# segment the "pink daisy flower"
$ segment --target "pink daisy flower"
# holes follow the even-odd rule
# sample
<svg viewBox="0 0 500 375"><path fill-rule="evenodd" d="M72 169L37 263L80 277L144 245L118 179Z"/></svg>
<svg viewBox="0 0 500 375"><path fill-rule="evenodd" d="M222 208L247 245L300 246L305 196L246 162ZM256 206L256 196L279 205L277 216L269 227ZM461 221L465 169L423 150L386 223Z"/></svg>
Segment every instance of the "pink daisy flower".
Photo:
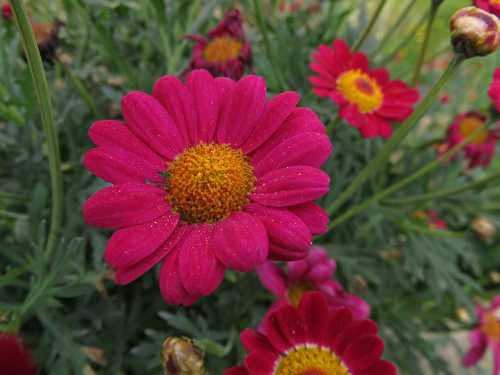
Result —
<svg viewBox="0 0 500 375"><path fill-rule="evenodd" d="M344 307L350 308L355 319L365 319L369 317L370 311L370 306L362 299L352 294L345 292L341 284L332 278L336 270L336 262L328 256L327 252L323 248L317 247L312 247L305 259L288 262L286 271L271 262L267 262L257 268L257 274L262 283L268 290L279 298L270 310L272 311L284 304L291 304L297 307L305 293L309 291L321 291L326 297L330 308L334 310Z"/></svg>
<svg viewBox="0 0 500 375"><path fill-rule="evenodd" d="M491 130L487 128L486 123L487 118L481 113L474 111L470 111L457 116L447 130L446 151L458 144L462 142L474 132L478 131L477 135L464 148L465 157L469 160L468 168L481 167L487 167L490 163L494 155L497 141L500 139L500 129L495 129Z"/></svg>
<svg viewBox="0 0 500 375"><path fill-rule="evenodd" d="M489 96L493 102L497 112L500 112L500 68L497 68L494 73L492 82L489 88L488 93Z"/></svg>
<svg viewBox="0 0 500 375"><path fill-rule="evenodd" d="M188 305L214 291L221 282L226 268L244 272L251 271L267 259L293 260L305 257L311 245L312 235L326 231L327 216L321 208L312 202L329 191L329 176L319 168L329 156L332 146L322 123L309 108L296 108L300 96L288 91L267 100L265 82L261 77L249 75L237 82L226 78L213 78L206 70L195 70L188 75L185 84L173 76L165 76L156 82L152 96L142 92L131 92L122 99L124 122L108 120L95 122L89 130L90 137L97 147L86 152L83 165L97 176L113 184L97 192L84 203L83 212L86 223L99 227L115 229L107 245L104 258L116 271L116 283L126 284L136 279L162 260L159 284L164 298L168 303Z"/></svg>
<svg viewBox="0 0 500 375"><path fill-rule="evenodd" d="M2 375L35 375L39 373L34 363L30 353L25 347L20 339L14 335L0 332L0 371Z"/></svg>
<svg viewBox="0 0 500 375"><path fill-rule="evenodd" d="M500 1L498 0L474 0L474 4L475 6L495 15L500 18Z"/></svg>
<svg viewBox="0 0 500 375"><path fill-rule="evenodd" d="M496 296L491 302L490 306L486 308L476 305L476 313L479 320L478 326L470 332L469 336L470 348L463 358L463 363L464 367L471 367L477 364L477 363L484 355L489 345L493 352L493 363L494 361L492 375L496 375L500 374L500 296Z"/></svg>
<svg viewBox="0 0 500 375"><path fill-rule="evenodd" d="M332 48L322 44L312 56L314 61L310 63L310 68L318 75L308 78L314 87L312 92L321 97L328 97L339 106L339 115L352 126L358 129L364 138L382 137L389 138L392 134L392 122L404 121L413 111L412 107L419 99L419 92L399 80L390 80L388 71L384 69L369 69L367 56L359 52L352 52L347 44L342 40L337 39L332 44Z"/></svg>
<svg viewBox="0 0 500 375"><path fill-rule="evenodd" d="M244 73L245 67L251 67L252 53L250 44L246 40L242 24L242 20L240 12L235 9L227 12L223 20L215 28L208 32L208 36L193 35L187 36L197 42L192 51L192 55L190 64L188 71L195 69L206 69L215 76L225 76L234 79L240 79Z"/></svg>
<svg viewBox="0 0 500 375"><path fill-rule="evenodd" d="M313 375L333 374L338 375L397 375L397 369L393 364L380 358L385 344L377 334L378 328L372 320L354 320L349 309L330 310L325 296L318 292L308 292L302 299L298 308L291 305L284 305L270 314L264 319L265 333L247 329L242 332L240 337L247 354L244 365L226 370L223 375L286 375L290 374Z"/></svg>

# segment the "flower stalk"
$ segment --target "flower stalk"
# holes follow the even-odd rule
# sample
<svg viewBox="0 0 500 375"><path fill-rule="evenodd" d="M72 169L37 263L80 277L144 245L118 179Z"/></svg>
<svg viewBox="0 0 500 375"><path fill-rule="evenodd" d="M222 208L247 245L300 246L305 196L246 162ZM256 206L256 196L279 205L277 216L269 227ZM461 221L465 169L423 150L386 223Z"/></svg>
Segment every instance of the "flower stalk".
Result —
<svg viewBox="0 0 500 375"><path fill-rule="evenodd" d="M35 90L41 113L42 124L47 144L50 174L52 195L51 218L50 227L46 247L47 254L50 254L56 247L61 228L63 209L63 180L62 176L60 152L57 135L54 122L54 117L50 97L50 93L39 50L27 14L26 10L21 0L11 0L11 4L14 12L16 23L20 32Z"/></svg>
<svg viewBox="0 0 500 375"><path fill-rule="evenodd" d="M387 0L381 0L377 7L368 24L363 32L354 44L353 49L355 51L359 50L368 36L371 32L382 11L387 3Z"/></svg>

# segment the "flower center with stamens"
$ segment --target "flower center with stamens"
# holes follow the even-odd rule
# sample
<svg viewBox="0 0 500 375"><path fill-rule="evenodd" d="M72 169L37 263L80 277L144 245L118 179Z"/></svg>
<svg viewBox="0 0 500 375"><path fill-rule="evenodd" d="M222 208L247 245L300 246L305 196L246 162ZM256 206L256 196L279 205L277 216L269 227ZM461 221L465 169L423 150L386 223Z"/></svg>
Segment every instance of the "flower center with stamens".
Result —
<svg viewBox="0 0 500 375"><path fill-rule="evenodd" d="M471 143L476 144L481 144L485 142L488 138L488 131L485 125L485 123L482 119L475 116L468 116L463 119L460 124L459 127L460 134L465 138L469 137L472 133L477 132L470 141Z"/></svg>
<svg viewBox="0 0 500 375"><path fill-rule="evenodd" d="M272 375L349 375L350 373L339 358L331 350L327 348L310 345L306 346L302 346L296 347L286 353L278 362Z"/></svg>
<svg viewBox="0 0 500 375"><path fill-rule="evenodd" d="M358 111L362 113L371 113L380 108L383 102L383 93L377 81L359 69L354 70L349 70L341 74L336 81L336 87L346 100L357 107Z"/></svg>
<svg viewBox="0 0 500 375"><path fill-rule="evenodd" d="M494 340L500 340L500 320L498 316L498 310L497 313L493 312L486 313L484 319L483 323L481 325L481 331L490 338Z"/></svg>
<svg viewBox="0 0 500 375"><path fill-rule="evenodd" d="M500 5L500 0L490 0L490 5L496 6Z"/></svg>
<svg viewBox="0 0 500 375"><path fill-rule="evenodd" d="M287 292L287 296L289 301L293 306L298 307L303 296L306 292L315 290L315 289L310 283L306 282L298 282L290 287Z"/></svg>
<svg viewBox="0 0 500 375"><path fill-rule="evenodd" d="M208 43L205 47L203 51L203 56L205 60L211 63L224 63L228 61L236 59L238 56L242 47L242 43L238 40L229 36L221 36L215 38Z"/></svg>
<svg viewBox="0 0 500 375"><path fill-rule="evenodd" d="M214 223L228 216L233 212L238 211L248 202L248 195L254 190L255 180L253 169L244 153L240 150L236 150L225 144L207 144L201 143L187 149L168 164L166 183L167 200L171 205L173 211L179 213L182 219L190 223Z"/></svg>

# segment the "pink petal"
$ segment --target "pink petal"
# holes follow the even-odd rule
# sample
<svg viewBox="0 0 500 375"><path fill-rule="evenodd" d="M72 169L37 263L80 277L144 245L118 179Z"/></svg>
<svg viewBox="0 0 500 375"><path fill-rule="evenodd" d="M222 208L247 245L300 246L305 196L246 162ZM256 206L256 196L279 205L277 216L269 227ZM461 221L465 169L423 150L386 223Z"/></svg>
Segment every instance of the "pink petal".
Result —
<svg viewBox="0 0 500 375"><path fill-rule="evenodd" d="M83 213L86 224L107 228L117 228L136 225L151 221L171 211L165 199L165 194L164 190L148 185L137 183L127 183L125 184L109 186L95 193L87 200L83 206Z"/></svg>
<svg viewBox="0 0 500 375"><path fill-rule="evenodd" d="M252 329L247 328L242 331L240 335L240 340L243 346L247 352L259 351L267 351L274 352L274 348L271 345L267 339L263 334Z"/></svg>
<svg viewBox="0 0 500 375"><path fill-rule="evenodd" d="M215 86L217 94L217 98L219 105L219 109L224 101L228 93L229 93L236 83L236 82L231 79L224 77L218 77L214 79Z"/></svg>
<svg viewBox="0 0 500 375"><path fill-rule="evenodd" d="M384 345L383 341L378 337L374 335L363 335L352 342L347 348L342 358L350 370L354 372L365 369L375 364L383 353Z"/></svg>
<svg viewBox="0 0 500 375"><path fill-rule="evenodd" d="M190 92L182 82L176 77L171 75L167 75L156 81L153 90L153 95L163 106L168 112L175 123L178 131L182 138L183 144L193 144L194 140L198 138L196 133L197 129L197 116L196 107L194 103L193 98Z"/></svg>
<svg viewBox="0 0 500 375"><path fill-rule="evenodd" d="M329 220L329 218L325 211L318 205L312 202L308 202L300 205L288 207L286 208L296 215L306 224L313 235L322 234L327 232L327 227Z"/></svg>
<svg viewBox="0 0 500 375"><path fill-rule="evenodd" d="M171 160L184 149L187 145L185 141L179 132L172 118L159 102L152 97L142 92L135 91L128 94L122 99L122 110L127 124L132 132L146 144L159 154L164 157Z"/></svg>
<svg viewBox="0 0 500 375"><path fill-rule="evenodd" d="M283 270L272 262L268 261L257 267L256 273L260 281L266 289L272 293L277 296L283 296L286 292L287 289L286 284L286 276Z"/></svg>
<svg viewBox="0 0 500 375"><path fill-rule="evenodd" d="M150 255L160 247L164 243L174 230L179 220L179 215L174 215L169 213L150 222L121 229L117 231L113 234L108 242L105 252L105 259L114 269L122 268L126 268L142 260Z"/></svg>
<svg viewBox="0 0 500 375"><path fill-rule="evenodd" d="M193 70L188 76L186 80L187 87L191 93L197 113L197 137L193 139L194 144L200 141L209 143L213 140L217 123L219 106L219 102L217 98L217 90L215 82L212 76L205 70Z"/></svg>
<svg viewBox="0 0 500 375"><path fill-rule="evenodd" d="M256 218L252 215L242 212L234 212L232 215L216 224L213 235L211 245L220 261L228 268L244 272L250 272L257 266L263 263L267 257L268 251L268 239L266 230L263 224Z"/></svg>
<svg viewBox="0 0 500 375"><path fill-rule="evenodd" d="M307 166L294 166L281 169L273 170L257 180L255 192L251 196L252 201L265 205L277 207L293 206L311 201L319 198L328 192L330 181L329 176L324 172L316 168Z"/></svg>
<svg viewBox="0 0 500 375"><path fill-rule="evenodd" d="M150 255L137 263L134 264L127 268L116 269L115 282L120 285L125 285L135 280L148 271L170 253L184 237L186 234L187 225L180 226L178 225L174 231L163 245Z"/></svg>
<svg viewBox="0 0 500 375"><path fill-rule="evenodd" d="M159 283L162 296L166 303L172 304L189 306L196 302L199 296L189 294L182 285L179 273L179 251L176 250L170 253L164 260L160 273Z"/></svg>
<svg viewBox="0 0 500 375"><path fill-rule="evenodd" d="M254 150L267 140L279 127L291 113L300 99L300 97L297 93L289 91L280 94L274 97L268 102L262 115L256 124L251 134L244 144L242 148L245 153L249 153Z"/></svg>
<svg viewBox="0 0 500 375"><path fill-rule="evenodd" d="M144 183L149 182L161 183L163 179L159 173L167 168L164 165L160 171L159 166L151 165L145 160L132 152L134 151L118 148L98 147L88 151L85 155L83 161L84 166L95 175L106 181L116 184L120 184L130 182Z"/></svg>
<svg viewBox="0 0 500 375"><path fill-rule="evenodd" d="M328 307L327 302L323 295L316 293L306 293L300 301L298 309L301 317L305 322L309 338L309 341L322 343L328 324Z"/></svg>
<svg viewBox="0 0 500 375"><path fill-rule="evenodd" d="M265 207L257 204L250 204L244 210L250 212L257 216L262 222L266 229L271 242L295 252L299 252L303 253L307 251L311 245L312 237L310 232L306 225L295 215L286 209Z"/></svg>
<svg viewBox="0 0 500 375"><path fill-rule="evenodd" d="M398 121L403 121L409 116L410 116L413 111L412 107L405 106L395 105L389 102L383 104L381 108L376 111L377 115L389 120Z"/></svg>
<svg viewBox="0 0 500 375"><path fill-rule="evenodd" d="M279 245L275 244L271 242L269 246L269 252L268 259L275 261L281 261L288 262L297 260L302 259L307 256L307 250L302 249L299 251Z"/></svg>
<svg viewBox="0 0 500 375"><path fill-rule="evenodd" d="M299 165L316 167L318 168L324 163L331 153L332 147L329 137L323 134L310 132L308 133L303 133L287 139L274 148L255 165L255 171L256 175L260 176L272 170L286 167Z"/></svg>
<svg viewBox="0 0 500 375"><path fill-rule="evenodd" d="M465 355L463 359L463 363L464 367L469 367L473 366L484 356L487 346L487 341L486 336L478 329L474 329L469 335L470 347L468 351Z"/></svg>
<svg viewBox="0 0 500 375"><path fill-rule="evenodd" d="M286 305L281 307L272 313L275 317L281 332L288 342L294 346L306 343L307 337L307 329L305 324L303 320L299 314L296 308L290 305Z"/></svg>
<svg viewBox="0 0 500 375"><path fill-rule="evenodd" d="M210 245L213 229L211 225L201 224L197 225L193 225L193 229L179 247L179 267L181 282L185 289L189 294L205 296L210 294L218 287L222 280L224 273L224 267L216 257Z"/></svg>
<svg viewBox="0 0 500 375"><path fill-rule="evenodd" d="M266 102L266 90L265 81L260 77L252 75L248 75L236 83L236 84L226 96L222 108L219 119L217 130L217 140L221 143L227 143L232 145L237 148L241 147L253 130L257 121L263 113Z"/></svg>

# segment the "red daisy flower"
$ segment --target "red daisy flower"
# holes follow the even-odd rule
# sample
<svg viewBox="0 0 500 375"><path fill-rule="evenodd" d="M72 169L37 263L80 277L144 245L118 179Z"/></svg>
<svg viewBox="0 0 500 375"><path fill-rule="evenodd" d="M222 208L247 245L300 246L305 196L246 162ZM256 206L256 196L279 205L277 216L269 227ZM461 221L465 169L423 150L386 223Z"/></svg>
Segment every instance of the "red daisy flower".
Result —
<svg viewBox="0 0 500 375"><path fill-rule="evenodd" d="M475 111L471 111L459 115L454 119L453 123L449 126L446 144L444 152L461 143L474 132L478 131L477 135L473 138L469 144L464 147L465 156L469 161L469 168L480 167L478 166L486 167L489 165L494 155L497 141L500 139L500 128L497 123L496 129L491 130L487 128L486 122L487 118L481 113Z"/></svg>
<svg viewBox="0 0 500 375"><path fill-rule="evenodd" d="M312 201L324 195L329 189L329 176L319 169L331 152L331 143L319 118L309 108L295 108L300 96L293 92L285 92L267 101L265 82L261 77L250 75L236 82L226 78L213 78L206 70L195 70L189 74L185 84L173 76L165 76L156 82L152 97L142 92L131 92L123 98L122 105L125 121L99 121L90 128L89 135L97 147L87 152L84 159L85 168L114 185L97 192L84 203L83 210L86 223L100 227L116 229L106 248L105 259L116 271L116 280L120 285L129 283L163 260L159 284L165 301L176 304L191 304L200 297L212 293L221 282L226 268L247 272L267 259L290 260L304 258L311 245L312 235L322 230L327 219L323 210Z"/></svg>
<svg viewBox="0 0 500 375"><path fill-rule="evenodd" d="M331 309L338 309L344 307L350 308L353 314L356 319L364 319L369 317L370 311L370 306L365 301L358 297L345 291L341 284L332 278L336 270L336 264L335 260L329 257L325 249L313 246L305 259L289 262L288 261L286 271L275 264L269 261L265 263L257 268L257 274L262 283L268 290L280 299L269 310L273 310L284 304L291 304L297 307L304 294L309 291L321 291L326 297L329 305Z"/></svg>
<svg viewBox="0 0 500 375"><path fill-rule="evenodd" d="M343 40L335 40L331 47L322 44L316 52L312 54L314 61L310 63L311 70L319 75L308 78L314 87L312 92L321 97L328 97L340 107L339 115L352 126L358 129L364 138L380 137L389 138L392 134L391 122L403 121L413 112L412 105L418 101L419 97L418 91L410 87L400 80L390 80L388 71L384 69L369 69L367 56L359 52L353 53Z"/></svg>
<svg viewBox="0 0 500 375"><path fill-rule="evenodd" d="M475 6L495 15L500 18L500 1L498 0L474 0L474 4Z"/></svg>
<svg viewBox="0 0 500 375"><path fill-rule="evenodd" d="M378 327L372 320L354 320L349 309L341 309L333 312L329 310L326 298L320 292L309 292L303 298L298 308L288 305L284 305L266 317L263 323L265 329L263 333L248 329L242 332L241 340L248 354L242 366L226 370L224 375L286 375L290 374L311 375L395 375L398 371L393 364L380 358L384 345L377 333Z"/></svg>
<svg viewBox="0 0 500 375"><path fill-rule="evenodd" d="M6 21L10 21L12 19L13 15L13 11L10 4L7 2L6 2L2 4L2 16Z"/></svg>
<svg viewBox="0 0 500 375"><path fill-rule="evenodd" d="M500 112L500 68L497 68L494 73L492 82L489 88L488 92L489 96L493 102L495 107L498 112Z"/></svg>
<svg viewBox="0 0 500 375"><path fill-rule="evenodd" d="M188 37L198 42L193 48L191 60L188 71L195 69L206 69L215 76L225 76L234 79L240 79L244 72L245 67L251 67L251 63L252 53L250 44L246 41L240 12L235 9L227 12L223 20L215 28L208 32L208 37L204 37L199 35L191 35Z"/></svg>
<svg viewBox="0 0 500 375"><path fill-rule="evenodd" d="M17 336L0 332L0 373L3 375L36 375L38 371L29 352L24 346L21 340Z"/></svg>

